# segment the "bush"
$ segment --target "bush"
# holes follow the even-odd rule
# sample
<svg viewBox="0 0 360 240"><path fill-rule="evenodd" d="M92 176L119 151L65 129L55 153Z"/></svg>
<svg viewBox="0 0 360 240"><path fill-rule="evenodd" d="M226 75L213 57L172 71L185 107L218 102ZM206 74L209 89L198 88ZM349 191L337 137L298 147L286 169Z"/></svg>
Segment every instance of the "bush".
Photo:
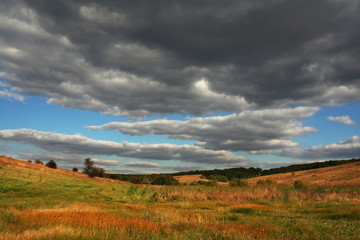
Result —
<svg viewBox="0 0 360 240"><path fill-rule="evenodd" d="M276 181L275 181L271 179L268 179L264 180L260 180L257 182L257 186L264 187L273 187L277 185Z"/></svg>
<svg viewBox="0 0 360 240"><path fill-rule="evenodd" d="M211 175L207 177L207 179L216 181L221 182L228 182L228 178L226 176L218 175Z"/></svg>
<svg viewBox="0 0 360 240"><path fill-rule="evenodd" d="M35 160L34 163L42 165L44 165L42 161L38 160Z"/></svg>
<svg viewBox="0 0 360 240"><path fill-rule="evenodd" d="M57 169L57 165L55 161L54 160L50 160L45 166L46 166L50 168Z"/></svg>
<svg viewBox="0 0 360 240"><path fill-rule="evenodd" d="M213 180L209 181L198 181L197 183L198 185L211 186L217 186L218 184L218 182Z"/></svg>
<svg viewBox="0 0 360 240"><path fill-rule="evenodd" d="M293 183L295 189L298 190L309 190L310 188L310 186L304 182L300 180L298 180L294 181L294 185Z"/></svg>
<svg viewBox="0 0 360 240"><path fill-rule="evenodd" d="M245 187L249 186L249 184L247 180L245 179L238 178L234 178L230 180L229 184L230 186Z"/></svg>
<svg viewBox="0 0 360 240"><path fill-rule="evenodd" d="M173 177L174 176L166 175L161 175L155 178L152 182L153 185L179 185L179 184L178 180Z"/></svg>
<svg viewBox="0 0 360 240"><path fill-rule="evenodd" d="M88 176L91 177L104 177L105 173L105 170L102 168L94 167L89 171Z"/></svg>
<svg viewBox="0 0 360 240"><path fill-rule="evenodd" d="M78 168L74 167L72 170L72 171L77 172L78 172Z"/></svg>

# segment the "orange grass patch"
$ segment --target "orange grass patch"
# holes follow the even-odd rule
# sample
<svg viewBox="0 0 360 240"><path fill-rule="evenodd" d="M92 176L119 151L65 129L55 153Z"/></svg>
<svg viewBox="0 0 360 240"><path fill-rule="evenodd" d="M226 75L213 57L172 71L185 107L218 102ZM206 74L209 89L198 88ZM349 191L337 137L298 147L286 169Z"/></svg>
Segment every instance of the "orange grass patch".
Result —
<svg viewBox="0 0 360 240"><path fill-rule="evenodd" d="M20 215L20 219L30 225L41 226L52 226L57 224L68 225L76 227L97 228L105 229L122 230L140 230L143 232L157 232L163 230L165 230L166 226L153 223L149 221L135 218L126 218L116 215L98 212L70 212L54 210L43 211L33 210L29 210Z"/></svg>

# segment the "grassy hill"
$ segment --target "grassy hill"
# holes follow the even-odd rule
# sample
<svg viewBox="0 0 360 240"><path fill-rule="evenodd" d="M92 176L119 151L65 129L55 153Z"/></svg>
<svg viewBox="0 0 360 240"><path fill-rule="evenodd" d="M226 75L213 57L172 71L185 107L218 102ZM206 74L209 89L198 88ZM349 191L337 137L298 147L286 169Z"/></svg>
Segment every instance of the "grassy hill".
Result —
<svg viewBox="0 0 360 240"><path fill-rule="evenodd" d="M360 186L360 162L354 162L336 166L320 168L317 169L300 171L285 173L271 175L252 178L248 181L254 185L260 180L270 179L276 182L281 185L290 186L296 181L301 181L305 182L310 185L315 186L341 187L345 187L349 186L358 187Z"/></svg>
<svg viewBox="0 0 360 240"><path fill-rule="evenodd" d="M360 239L360 189L355 186L339 187L325 186L320 190L316 188L296 189L291 186L272 185L266 186L232 187L184 186L145 186L126 184L122 182L108 179L91 179L82 174L60 169L53 169L19 160L0 157L0 240L61 240L77 240L154 239L251 239Z"/></svg>
<svg viewBox="0 0 360 240"><path fill-rule="evenodd" d="M312 186L333 187L360 187L360 162L353 162L335 166L319 168L315 169L300 171L276 174L270 175L251 178L248 179L249 184L253 186L257 184L258 181L263 181L269 179L275 182L279 185L286 186L292 186L295 181L301 181L307 184ZM201 175L200 174L196 175L188 175L174 176L180 183L189 184L193 182L202 181L210 181L206 179ZM220 186L225 186L228 184L219 182Z"/></svg>

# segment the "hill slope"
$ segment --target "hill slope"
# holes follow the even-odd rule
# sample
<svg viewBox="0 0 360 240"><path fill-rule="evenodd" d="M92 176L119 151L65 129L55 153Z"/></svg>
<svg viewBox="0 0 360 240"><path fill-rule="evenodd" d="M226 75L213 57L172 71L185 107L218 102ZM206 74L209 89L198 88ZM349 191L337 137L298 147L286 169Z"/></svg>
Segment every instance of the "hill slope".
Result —
<svg viewBox="0 0 360 240"><path fill-rule="evenodd" d="M360 186L360 162L356 162L352 163L344 164L335 166L316 169L285 173L271 175L252 178L248 180L250 184L254 185L260 180L270 179L275 181L281 185L293 185L294 181L299 180L305 182L310 185L317 186L327 186L331 187L350 186Z"/></svg>
<svg viewBox="0 0 360 240"><path fill-rule="evenodd" d="M25 161L8 157L4 156L0 156L0 166L13 166L30 169L39 170L44 172L46 168L46 171L58 173L79 178L91 179L94 180L106 182L110 182L126 184L131 184L131 183L123 181L111 179L100 178L96 177L92 178L88 177L88 175L78 172L76 172L64 169L59 169L61 168L55 169L49 168L43 165L38 164Z"/></svg>

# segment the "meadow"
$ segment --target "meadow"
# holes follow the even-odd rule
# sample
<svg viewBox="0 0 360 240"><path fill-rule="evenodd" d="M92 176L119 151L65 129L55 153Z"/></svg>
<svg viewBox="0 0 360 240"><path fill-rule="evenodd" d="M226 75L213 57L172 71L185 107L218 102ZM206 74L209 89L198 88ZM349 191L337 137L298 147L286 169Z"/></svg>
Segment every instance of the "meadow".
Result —
<svg viewBox="0 0 360 240"><path fill-rule="evenodd" d="M2 163L0 169L0 240L63 240L102 239L106 240L125 239L224 239L315 239L337 239L360 239L360 186L345 187L325 186L282 186L273 182L245 187L215 186L152 186L125 184L114 181L100 181L45 168L28 168Z"/></svg>

